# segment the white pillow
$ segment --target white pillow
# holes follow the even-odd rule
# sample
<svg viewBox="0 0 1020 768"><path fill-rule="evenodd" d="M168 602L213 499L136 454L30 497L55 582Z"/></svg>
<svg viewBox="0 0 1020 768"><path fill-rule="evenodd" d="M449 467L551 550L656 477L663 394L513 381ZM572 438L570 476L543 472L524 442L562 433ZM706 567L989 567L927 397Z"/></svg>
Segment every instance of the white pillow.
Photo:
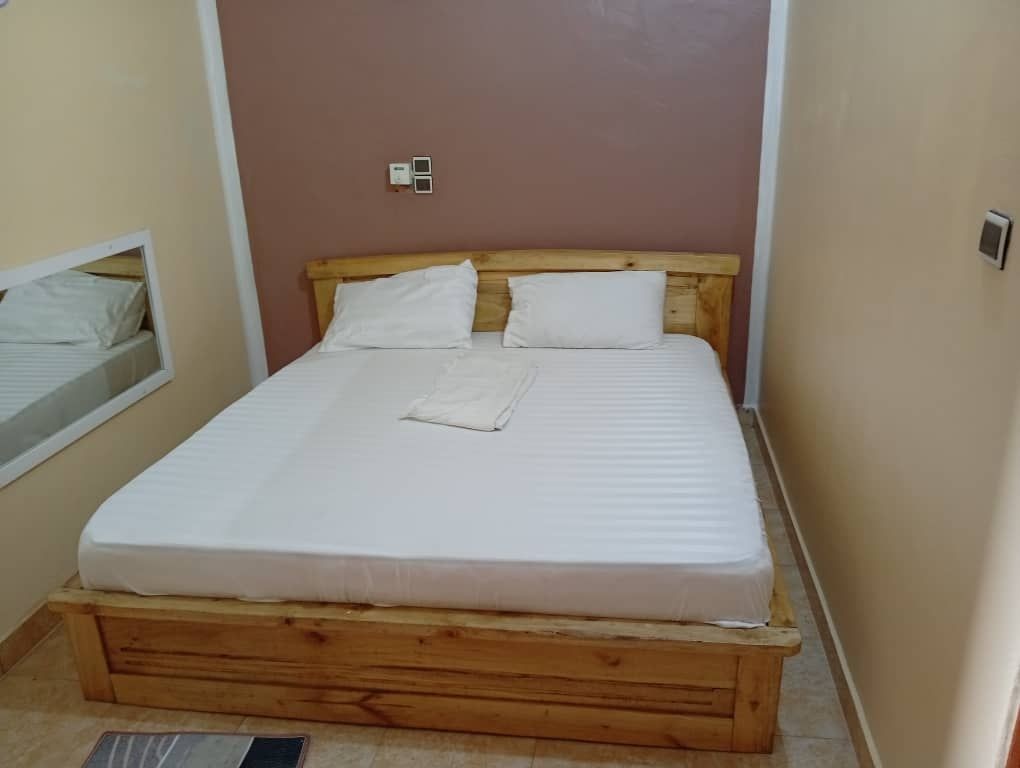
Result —
<svg viewBox="0 0 1020 768"><path fill-rule="evenodd" d="M512 306L504 334L503 345L509 347L601 348L645 349L662 344L666 273L649 271L604 272L550 273L508 278Z"/></svg>
<svg viewBox="0 0 1020 768"><path fill-rule="evenodd" d="M477 290L477 273L471 261L466 259L461 265L432 267L402 273L370 281L338 284L334 300L334 316L319 347L322 352L358 348L470 348Z"/></svg>
<svg viewBox="0 0 1020 768"><path fill-rule="evenodd" d="M142 321L145 297L143 284L139 281L117 280L95 276L74 270L66 270L8 290L0 304L0 342L35 343L69 343L108 348L136 334Z"/></svg>
<svg viewBox="0 0 1020 768"><path fill-rule="evenodd" d="M117 343L137 335L141 328L146 312L146 285L142 282L137 282L139 289L123 318L117 332Z"/></svg>

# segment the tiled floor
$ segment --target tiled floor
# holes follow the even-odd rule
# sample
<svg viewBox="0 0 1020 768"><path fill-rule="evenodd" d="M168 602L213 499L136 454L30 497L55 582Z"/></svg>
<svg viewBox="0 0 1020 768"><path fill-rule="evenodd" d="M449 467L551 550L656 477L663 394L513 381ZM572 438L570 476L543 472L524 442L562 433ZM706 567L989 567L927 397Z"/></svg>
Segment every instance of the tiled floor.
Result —
<svg viewBox="0 0 1020 768"><path fill-rule="evenodd" d="M82 701L66 635L59 628L0 680L0 750L5 768L75 768L81 764L98 737L104 730L204 730L311 734L312 740L307 768L397 768L401 766L464 768L562 768L633 766L658 766L676 768L856 768L857 764L818 631L755 437L749 427L745 428L766 520L775 543L778 566L783 568L803 633L803 651L787 662L784 674L776 751L770 756L745 756L539 740L270 720L259 718L157 710Z"/></svg>

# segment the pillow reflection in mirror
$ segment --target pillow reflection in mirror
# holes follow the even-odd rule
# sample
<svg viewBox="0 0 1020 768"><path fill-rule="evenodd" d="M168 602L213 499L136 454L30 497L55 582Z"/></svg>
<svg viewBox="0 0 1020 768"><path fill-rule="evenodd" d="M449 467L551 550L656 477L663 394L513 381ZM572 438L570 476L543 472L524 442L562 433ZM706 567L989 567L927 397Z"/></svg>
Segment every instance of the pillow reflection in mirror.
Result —
<svg viewBox="0 0 1020 768"><path fill-rule="evenodd" d="M69 343L108 348L137 334L145 313L145 290L142 282L104 278L72 270L67 270L21 285L10 288L0 303L0 342L33 343Z"/></svg>

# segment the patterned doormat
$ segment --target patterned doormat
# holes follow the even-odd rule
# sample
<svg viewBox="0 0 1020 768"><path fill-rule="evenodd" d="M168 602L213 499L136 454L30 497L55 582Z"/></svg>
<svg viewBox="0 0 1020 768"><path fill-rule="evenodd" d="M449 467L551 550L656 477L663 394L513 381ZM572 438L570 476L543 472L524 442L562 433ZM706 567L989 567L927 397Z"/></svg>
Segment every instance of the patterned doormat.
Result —
<svg viewBox="0 0 1020 768"><path fill-rule="evenodd" d="M238 734L180 732L159 733L107 732L102 735L82 768L107 768L112 765L121 768L299 768L304 762L309 736L265 736Z"/></svg>

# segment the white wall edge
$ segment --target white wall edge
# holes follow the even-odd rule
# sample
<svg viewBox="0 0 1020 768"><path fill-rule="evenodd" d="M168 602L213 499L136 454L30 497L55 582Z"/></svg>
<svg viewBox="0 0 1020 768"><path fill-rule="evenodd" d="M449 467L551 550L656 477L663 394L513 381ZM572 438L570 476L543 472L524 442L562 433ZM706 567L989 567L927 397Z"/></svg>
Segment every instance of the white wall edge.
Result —
<svg viewBox="0 0 1020 768"><path fill-rule="evenodd" d="M745 406L752 407L758 405L760 386L774 215L786 60L788 17L788 0L771 0L764 97L757 212L749 316L748 349L744 401Z"/></svg>
<svg viewBox="0 0 1020 768"><path fill-rule="evenodd" d="M211 107L220 172L228 220L229 231L252 387L268 378L268 368L240 178L228 94L216 0L195 0L202 41L204 63Z"/></svg>
<svg viewBox="0 0 1020 768"><path fill-rule="evenodd" d="M770 440L768 430L758 411L754 409L756 422L763 438L779 483L780 490L784 497L800 548L803 553L811 579L816 590L837 655L864 737L874 768L884 768L877 747L865 713L861 699L852 674L826 598L820 582L811 556L800 528L795 509L788 491L778 462Z"/></svg>

